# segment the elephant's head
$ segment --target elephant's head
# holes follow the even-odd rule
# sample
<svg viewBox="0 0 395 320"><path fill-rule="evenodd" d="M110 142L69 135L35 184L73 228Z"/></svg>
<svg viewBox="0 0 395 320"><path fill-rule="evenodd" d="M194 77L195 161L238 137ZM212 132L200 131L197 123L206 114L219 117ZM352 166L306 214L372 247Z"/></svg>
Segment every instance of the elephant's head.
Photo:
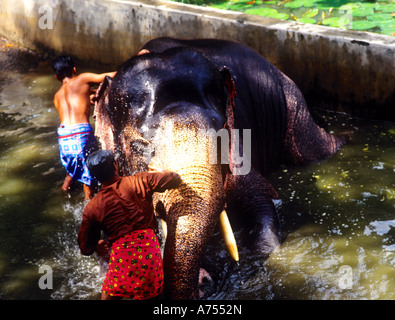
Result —
<svg viewBox="0 0 395 320"><path fill-rule="evenodd" d="M113 149L118 156L121 171L124 175L143 170L147 170L150 163L157 168L175 171L181 176L183 182L180 187L155 196L154 203L157 214L165 218L168 228L164 258L166 291L170 298L181 299L196 298L198 293L198 280L200 265L206 246L225 204L224 184L229 166L217 161L220 148L216 148L216 135L214 140L207 134L207 130L212 129L216 132L232 125L231 109L234 89L228 69L218 70L203 56L194 51L185 49L172 49L160 54L150 54L134 57L122 65L113 79L107 78L98 90L98 100L95 111L96 121L96 134L99 138L104 149Z"/></svg>

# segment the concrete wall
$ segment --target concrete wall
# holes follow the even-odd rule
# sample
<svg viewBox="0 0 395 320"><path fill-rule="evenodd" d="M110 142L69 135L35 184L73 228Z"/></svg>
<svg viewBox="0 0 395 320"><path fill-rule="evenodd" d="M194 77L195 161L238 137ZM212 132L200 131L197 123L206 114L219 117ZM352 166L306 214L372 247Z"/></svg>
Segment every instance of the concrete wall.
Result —
<svg viewBox="0 0 395 320"><path fill-rule="evenodd" d="M39 52L53 55L61 53L73 55L83 60L118 65L137 52L139 47L148 40L160 36L169 36L183 38L216 38L231 39L247 44L259 52L297 83L309 100L323 104L329 103L339 111L345 111L365 117L389 119L390 110L395 107L395 37L382 36L369 33L354 32L313 25L305 25L294 22L271 19L234 12L205 8L158 0L134 1L99 0L1 0L0 13L0 33L10 39Z"/></svg>

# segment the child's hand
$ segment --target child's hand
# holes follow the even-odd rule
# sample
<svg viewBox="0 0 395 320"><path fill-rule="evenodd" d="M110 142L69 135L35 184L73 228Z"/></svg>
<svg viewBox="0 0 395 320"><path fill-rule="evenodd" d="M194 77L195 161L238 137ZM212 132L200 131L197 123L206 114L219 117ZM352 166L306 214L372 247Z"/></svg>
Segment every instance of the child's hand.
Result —
<svg viewBox="0 0 395 320"><path fill-rule="evenodd" d="M150 172L151 171L162 172L164 170L163 167L162 163L157 159L155 158L153 158L148 166Z"/></svg>
<svg viewBox="0 0 395 320"><path fill-rule="evenodd" d="M97 100L96 98L96 94L97 90L95 89L94 89L90 91L90 102L93 106Z"/></svg>
<svg viewBox="0 0 395 320"><path fill-rule="evenodd" d="M96 249L96 253L100 256L105 257L109 255L110 251L110 249L109 242L106 241L102 239L100 241L99 239Z"/></svg>

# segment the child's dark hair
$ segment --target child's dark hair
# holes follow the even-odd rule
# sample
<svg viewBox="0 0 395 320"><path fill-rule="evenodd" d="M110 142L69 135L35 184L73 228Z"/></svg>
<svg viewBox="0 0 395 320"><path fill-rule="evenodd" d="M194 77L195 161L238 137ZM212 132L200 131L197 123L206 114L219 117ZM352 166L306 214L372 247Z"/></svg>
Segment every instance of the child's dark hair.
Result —
<svg viewBox="0 0 395 320"><path fill-rule="evenodd" d="M58 56L52 63L52 67L55 73L58 77L61 82L65 77L72 77L74 67L74 63L71 57L69 56Z"/></svg>
<svg viewBox="0 0 395 320"><path fill-rule="evenodd" d="M108 150L99 150L94 152L87 157L86 163L91 175L99 182L106 182L112 179L114 175L115 171L114 164L114 157L112 151Z"/></svg>

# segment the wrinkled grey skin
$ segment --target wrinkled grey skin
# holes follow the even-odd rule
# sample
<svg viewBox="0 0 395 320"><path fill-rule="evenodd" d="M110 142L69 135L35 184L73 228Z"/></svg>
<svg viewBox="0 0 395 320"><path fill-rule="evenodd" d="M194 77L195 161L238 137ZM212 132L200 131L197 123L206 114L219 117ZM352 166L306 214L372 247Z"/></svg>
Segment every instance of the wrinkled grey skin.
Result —
<svg viewBox="0 0 395 320"><path fill-rule="evenodd" d="M119 154L119 164L123 174L130 174L136 171L147 170L149 162L157 168L175 171L183 178L181 187L155 196L155 212L167 221L168 229L164 258L165 274L165 292L169 299L198 299L198 282L200 265L205 249L217 223L219 214L225 207L230 215L237 215L244 224L245 235L251 248L267 255L280 245L278 217L272 201L278 195L264 176L277 168L280 163L304 163L332 155L346 140L342 137L332 136L316 125L310 115L303 97L294 83L254 51L238 43L218 40L198 40L184 41L167 38L158 38L144 45L151 53L131 58L120 67L114 79L107 78L98 90L95 114L96 118L96 133L104 149L112 149ZM251 133L251 144L241 134L239 148L232 137L226 149L213 149L213 142L202 130L214 129L216 133L224 127L229 134L235 129L248 129ZM233 156L239 151L239 155L243 155L243 144L250 146L251 158L238 163ZM219 160L225 151L226 161L213 163L211 156L216 151ZM238 170L250 164L249 170L245 172Z"/></svg>

